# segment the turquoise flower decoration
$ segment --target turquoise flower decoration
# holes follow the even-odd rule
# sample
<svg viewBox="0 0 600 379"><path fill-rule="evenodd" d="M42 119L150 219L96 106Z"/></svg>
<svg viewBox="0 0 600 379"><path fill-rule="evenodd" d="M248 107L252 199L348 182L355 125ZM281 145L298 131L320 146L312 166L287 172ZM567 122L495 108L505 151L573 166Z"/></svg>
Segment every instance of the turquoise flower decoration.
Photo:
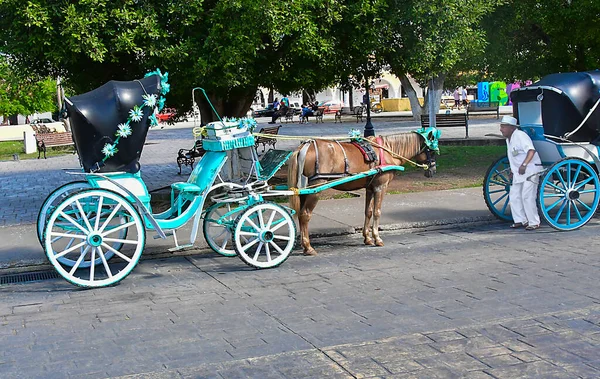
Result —
<svg viewBox="0 0 600 379"><path fill-rule="evenodd" d="M160 97L157 103L158 107L158 111L160 112L164 107L165 103L165 99L164 97Z"/></svg>
<svg viewBox="0 0 600 379"><path fill-rule="evenodd" d="M122 138L126 138L132 134L132 130L128 123L122 124L124 123L122 123L118 125L118 129L115 135Z"/></svg>
<svg viewBox="0 0 600 379"><path fill-rule="evenodd" d="M158 124L158 120L156 116L156 114L152 113L149 118L151 127L159 125Z"/></svg>
<svg viewBox="0 0 600 379"><path fill-rule="evenodd" d="M118 150L115 145L107 143L103 148L102 151L103 154L108 158L114 155L118 152Z"/></svg>
<svg viewBox="0 0 600 379"><path fill-rule="evenodd" d="M166 95L170 90L170 84L165 82L161 82L161 93L162 95Z"/></svg>
<svg viewBox="0 0 600 379"><path fill-rule="evenodd" d="M349 137L354 140L358 140L358 141L362 140L362 134L360 130L356 129L353 129L348 132Z"/></svg>
<svg viewBox="0 0 600 379"><path fill-rule="evenodd" d="M134 122L138 122L142 120L143 114L142 108L136 105L133 109L129 111L129 115L130 119Z"/></svg>
<svg viewBox="0 0 600 379"><path fill-rule="evenodd" d="M248 118L245 118L241 119L239 124L239 128L246 128L252 132L256 126L257 123L256 120Z"/></svg>
<svg viewBox="0 0 600 379"><path fill-rule="evenodd" d="M157 100L157 99L156 95L152 95L144 95L142 96L144 100L144 106L151 107L151 108L156 106Z"/></svg>

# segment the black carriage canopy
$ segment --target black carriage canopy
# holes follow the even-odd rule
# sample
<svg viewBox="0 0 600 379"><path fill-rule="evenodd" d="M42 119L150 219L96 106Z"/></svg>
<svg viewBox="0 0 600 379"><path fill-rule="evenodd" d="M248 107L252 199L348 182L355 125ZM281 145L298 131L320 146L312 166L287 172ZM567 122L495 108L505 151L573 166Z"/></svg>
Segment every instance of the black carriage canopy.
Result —
<svg viewBox="0 0 600 379"><path fill-rule="evenodd" d="M134 173L140 170L139 160L150 124L149 118L153 112L153 108L143 106L144 102L143 95L153 95L160 96L161 84L161 79L159 75L152 75L139 80L129 81L111 81L92 91L68 98L65 102L78 155L85 172L113 172L120 171ZM130 112L135 106L142 107L142 117L140 121L130 123L131 133L127 138L121 138L118 143L118 151L103 162L105 155L102 151L106 144L113 144L117 138L118 125L126 122Z"/></svg>
<svg viewBox="0 0 600 379"><path fill-rule="evenodd" d="M510 94L513 105L513 112L519 121L519 125L543 125L544 133L553 136L563 136L567 133L574 131L582 122L600 98L600 70L585 72L559 73L546 76L539 81L531 85L513 90ZM590 142L600 146L600 107L597 107L579 130L568 139L577 142Z"/></svg>

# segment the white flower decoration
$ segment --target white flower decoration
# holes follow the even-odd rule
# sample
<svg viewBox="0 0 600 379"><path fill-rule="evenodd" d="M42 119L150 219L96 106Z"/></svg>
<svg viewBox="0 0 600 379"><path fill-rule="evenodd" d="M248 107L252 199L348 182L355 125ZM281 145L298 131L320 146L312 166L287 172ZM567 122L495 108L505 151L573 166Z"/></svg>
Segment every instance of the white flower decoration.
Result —
<svg viewBox="0 0 600 379"><path fill-rule="evenodd" d="M129 111L129 116L133 122L138 122L142 120L143 114L142 109L136 105L133 109Z"/></svg>
<svg viewBox="0 0 600 379"><path fill-rule="evenodd" d="M112 156L118 152L118 151L115 145L113 145L108 143L103 147L102 152L107 158L108 158Z"/></svg>
<svg viewBox="0 0 600 379"><path fill-rule="evenodd" d="M358 139L358 140L362 139L362 134L360 130L356 129L352 129L348 134L351 139Z"/></svg>
<svg viewBox="0 0 600 379"><path fill-rule="evenodd" d="M122 123L118 125L118 129L116 133L116 136L118 136L122 138L126 138L132 134L132 130L130 126L127 124L122 124Z"/></svg>
<svg viewBox="0 0 600 379"><path fill-rule="evenodd" d="M145 106L149 107L153 108L152 107L156 106L157 102L157 98L156 95L143 95L144 103Z"/></svg>

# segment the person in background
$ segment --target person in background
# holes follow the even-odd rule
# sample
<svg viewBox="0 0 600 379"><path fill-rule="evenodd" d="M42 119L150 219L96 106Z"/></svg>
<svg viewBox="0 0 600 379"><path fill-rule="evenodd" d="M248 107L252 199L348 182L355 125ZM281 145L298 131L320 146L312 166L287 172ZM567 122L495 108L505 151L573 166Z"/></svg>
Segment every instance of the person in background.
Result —
<svg viewBox="0 0 600 379"><path fill-rule="evenodd" d="M506 139L507 151L512 177L512 182L509 194L509 200L513 222L510 226L512 228L519 228L523 227L527 230L535 230L539 228L540 222L536 201L537 188L539 178L535 174L542 170L541 160L533 145L532 141L526 133L518 129L517 119L511 116L503 116L500 125L500 130L502 134Z"/></svg>
<svg viewBox="0 0 600 379"><path fill-rule="evenodd" d="M283 96L281 100L281 104L283 104L287 107L289 108L289 100L287 96Z"/></svg>
<svg viewBox="0 0 600 379"><path fill-rule="evenodd" d="M267 124L275 124L278 118L285 116L289 108L284 104L286 103L281 102L279 105L279 109L273 113L272 120Z"/></svg>
<svg viewBox="0 0 600 379"><path fill-rule="evenodd" d="M459 110L460 108L460 95L458 87L456 87L453 93L453 97L455 104L454 104Z"/></svg>
<svg viewBox="0 0 600 379"><path fill-rule="evenodd" d="M466 87L462 87L461 94L461 101L462 105L466 108L468 103L468 97Z"/></svg>
<svg viewBox="0 0 600 379"><path fill-rule="evenodd" d="M307 104L303 104L301 110L302 110L301 115L300 121L301 123L308 122L308 117L313 115L313 110Z"/></svg>
<svg viewBox="0 0 600 379"><path fill-rule="evenodd" d="M275 98L273 104L273 110L275 111L279 110L280 106L280 102L279 102L278 98Z"/></svg>

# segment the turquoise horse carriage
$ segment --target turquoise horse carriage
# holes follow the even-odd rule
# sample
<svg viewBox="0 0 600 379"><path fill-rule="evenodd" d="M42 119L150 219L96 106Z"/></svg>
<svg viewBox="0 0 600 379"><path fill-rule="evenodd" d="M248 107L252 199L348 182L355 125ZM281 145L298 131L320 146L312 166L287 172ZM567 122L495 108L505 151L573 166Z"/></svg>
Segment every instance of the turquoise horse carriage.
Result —
<svg viewBox="0 0 600 379"><path fill-rule="evenodd" d="M510 95L513 105L513 114L519 120L520 128L530 136L541 159L543 168L537 176L529 179L539 181L537 197L538 208L542 219L552 227L561 231L573 230L581 227L590 221L596 212L600 199L600 182L598 174L600 170L600 113L597 109L600 102L600 70L588 72L552 74L531 85L514 90ZM486 174L483 187L484 198L489 209L497 218L508 221L512 220L509 203L510 173L508 158L504 156L495 161L489 168Z"/></svg>
<svg viewBox="0 0 600 379"><path fill-rule="evenodd" d="M224 120L207 125L203 147L207 152L193 170L187 181L172 184L170 207L165 212L153 213L150 194L143 180L139 160L149 127L157 124L155 113L164 105L164 96L168 91L167 75L157 70L142 79L129 82L112 81L91 92L65 99L68 116L83 172L72 173L83 179L63 185L50 194L40 209L37 226L38 237L50 262L62 277L76 285L86 287L101 287L115 284L127 276L137 264L145 247L148 232L154 232L160 238L173 237L176 249L194 245L201 222L205 239L213 251L226 256L238 256L247 264L256 268L270 268L278 266L286 260L294 247L296 232L291 210L275 203L266 201L265 196L278 196L280 192L270 190L266 182L287 160L291 152L276 151L259 161L251 131L256 122L250 119ZM221 180L221 171L232 151L245 153L251 163L244 177L230 181ZM176 232L191 220L193 224L189 245L179 245ZM209 198L213 205L204 207Z"/></svg>

